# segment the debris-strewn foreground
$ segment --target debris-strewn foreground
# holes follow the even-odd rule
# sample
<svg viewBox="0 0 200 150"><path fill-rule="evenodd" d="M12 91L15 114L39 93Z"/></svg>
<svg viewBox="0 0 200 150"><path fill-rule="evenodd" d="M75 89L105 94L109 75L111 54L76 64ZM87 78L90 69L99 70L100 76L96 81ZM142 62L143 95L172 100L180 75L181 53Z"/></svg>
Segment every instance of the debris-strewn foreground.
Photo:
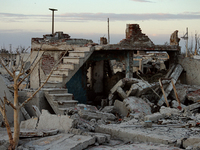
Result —
<svg viewBox="0 0 200 150"><path fill-rule="evenodd" d="M177 87L173 87L171 80L165 79L161 81L164 89L166 94L168 94L168 99L163 98L163 94L159 82L148 83L147 81L135 78L125 78L118 81L118 83L110 90L110 94L107 100L110 106L103 106L99 109L92 105L78 104L74 107L70 107L66 110L64 115L51 114L46 110L39 111L36 106L34 106L37 116L21 122L20 140L18 149L71 149L75 150L84 149L89 149L93 150L98 149L169 149L200 149L200 127L200 115L199 113L200 103L198 99L199 95L198 93L200 86L183 85L174 81ZM6 134L5 128L1 128L1 145L0 149L4 149L8 145L7 141L8 139ZM181 71L181 69L174 69L171 73L171 77L177 70Z"/></svg>

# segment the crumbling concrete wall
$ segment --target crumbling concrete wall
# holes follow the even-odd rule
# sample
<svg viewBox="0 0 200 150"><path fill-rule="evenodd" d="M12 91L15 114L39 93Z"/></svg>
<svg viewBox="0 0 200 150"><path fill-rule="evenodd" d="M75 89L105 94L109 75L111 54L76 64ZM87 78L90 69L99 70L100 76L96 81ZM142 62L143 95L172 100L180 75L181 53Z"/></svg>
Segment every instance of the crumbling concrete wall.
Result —
<svg viewBox="0 0 200 150"><path fill-rule="evenodd" d="M87 73L85 67L87 66L83 65L75 74L66 84L66 88L68 89L68 92L73 94L74 98L74 99L79 101L79 103L86 103L87 101Z"/></svg>
<svg viewBox="0 0 200 150"><path fill-rule="evenodd" d="M30 88L34 88L33 89L40 87L38 86L41 85L42 81L46 81L45 80L52 69L53 67L56 63L61 58L64 51L40 51L36 60L35 59L35 63L33 65L41 58L40 62L38 64L32 73L31 72L30 79ZM36 57L38 52L36 51L32 51L31 56L31 63L33 62Z"/></svg>
<svg viewBox="0 0 200 150"><path fill-rule="evenodd" d="M183 56L179 56L178 59L179 64L181 64L186 72L185 75L186 76L182 76L181 81L182 83L192 85L200 85L200 67L199 69L200 64L200 60L196 59L195 59L188 57L183 58Z"/></svg>
<svg viewBox="0 0 200 150"><path fill-rule="evenodd" d="M122 45L138 46L145 46L150 47L148 46L153 46L154 44L149 38L149 37L142 33L141 29L140 28L139 24L127 24L126 31L126 39L123 39L122 42L121 40L119 44Z"/></svg>

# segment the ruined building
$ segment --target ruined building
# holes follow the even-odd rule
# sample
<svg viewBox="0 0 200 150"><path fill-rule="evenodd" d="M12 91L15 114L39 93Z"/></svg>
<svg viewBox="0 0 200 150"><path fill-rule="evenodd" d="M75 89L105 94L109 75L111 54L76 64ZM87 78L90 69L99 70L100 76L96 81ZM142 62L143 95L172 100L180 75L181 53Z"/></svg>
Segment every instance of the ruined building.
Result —
<svg viewBox="0 0 200 150"><path fill-rule="evenodd" d="M170 61L176 61L174 54L180 51L180 47L177 45L156 45L151 41L147 35L143 34L138 24L128 24L126 30L126 38L122 40L117 44L105 44L108 42L104 39L101 39L101 44L99 45L90 40L82 39L72 39L69 35L62 32L56 32L55 35L44 35L43 38L32 38L31 53L31 63L38 62L36 61L41 58L39 63L30 77L30 88L35 89L39 87L45 80L56 62L64 55L65 56L55 70L43 89L44 95L40 96L47 100L49 104L55 113L64 114L66 108L74 105L78 103L89 103L93 104L108 96L110 88L118 81L119 76L115 76L113 71L112 64L110 60L114 60L122 62L125 64L124 75L122 73L120 78L131 78L133 75L133 67L134 63L133 58L138 52L155 51L166 51L171 58ZM41 110L44 106L42 100L36 104L38 104ZM34 59L38 54L37 60Z"/></svg>

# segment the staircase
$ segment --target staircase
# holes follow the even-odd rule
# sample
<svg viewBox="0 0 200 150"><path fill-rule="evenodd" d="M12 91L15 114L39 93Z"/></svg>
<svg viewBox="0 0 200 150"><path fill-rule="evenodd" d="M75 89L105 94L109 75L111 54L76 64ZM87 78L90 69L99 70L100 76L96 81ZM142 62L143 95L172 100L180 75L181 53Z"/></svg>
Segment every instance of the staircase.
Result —
<svg viewBox="0 0 200 150"><path fill-rule="evenodd" d="M56 70L54 70L51 76L48 81L44 86L43 90L46 98L48 102L56 114L64 114L66 109L69 107L71 107L75 106L78 102L79 101L73 100L73 94L68 93L68 90L64 88L66 84L73 76L79 69L88 59L94 51L94 47L78 47L73 50L74 51L69 51L69 55L63 58L63 59L62 63L58 66Z"/></svg>

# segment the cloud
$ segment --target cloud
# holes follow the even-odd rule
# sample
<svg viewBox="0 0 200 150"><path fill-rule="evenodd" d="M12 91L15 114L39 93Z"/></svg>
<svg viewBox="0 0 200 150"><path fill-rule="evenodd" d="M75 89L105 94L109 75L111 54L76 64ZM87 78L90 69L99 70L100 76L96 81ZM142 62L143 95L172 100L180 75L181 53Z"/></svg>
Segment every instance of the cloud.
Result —
<svg viewBox="0 0 200 150"><path fill-rule="evenodd" d="M141 2L150 2L151 3L153 1L143 0L132 0L130 1Z"/></svg>
<svg viewBox="0 0 200 150"><path fill-rule="evenodd" d="M183 20L200 19L200 12L185 12L183 13L176 14L164 13L148 13L138 14L134 13L126 14L106 13L71 13L59 14L55 14L55 21L58 22L77 22L96 21L104 21L108 18L113 21L136 21L155 20ZM0 21L3 22L28 22L26 21L33 22L51 22L51 15L32 15L20 14L4 13L0 13Z"/></svg>

